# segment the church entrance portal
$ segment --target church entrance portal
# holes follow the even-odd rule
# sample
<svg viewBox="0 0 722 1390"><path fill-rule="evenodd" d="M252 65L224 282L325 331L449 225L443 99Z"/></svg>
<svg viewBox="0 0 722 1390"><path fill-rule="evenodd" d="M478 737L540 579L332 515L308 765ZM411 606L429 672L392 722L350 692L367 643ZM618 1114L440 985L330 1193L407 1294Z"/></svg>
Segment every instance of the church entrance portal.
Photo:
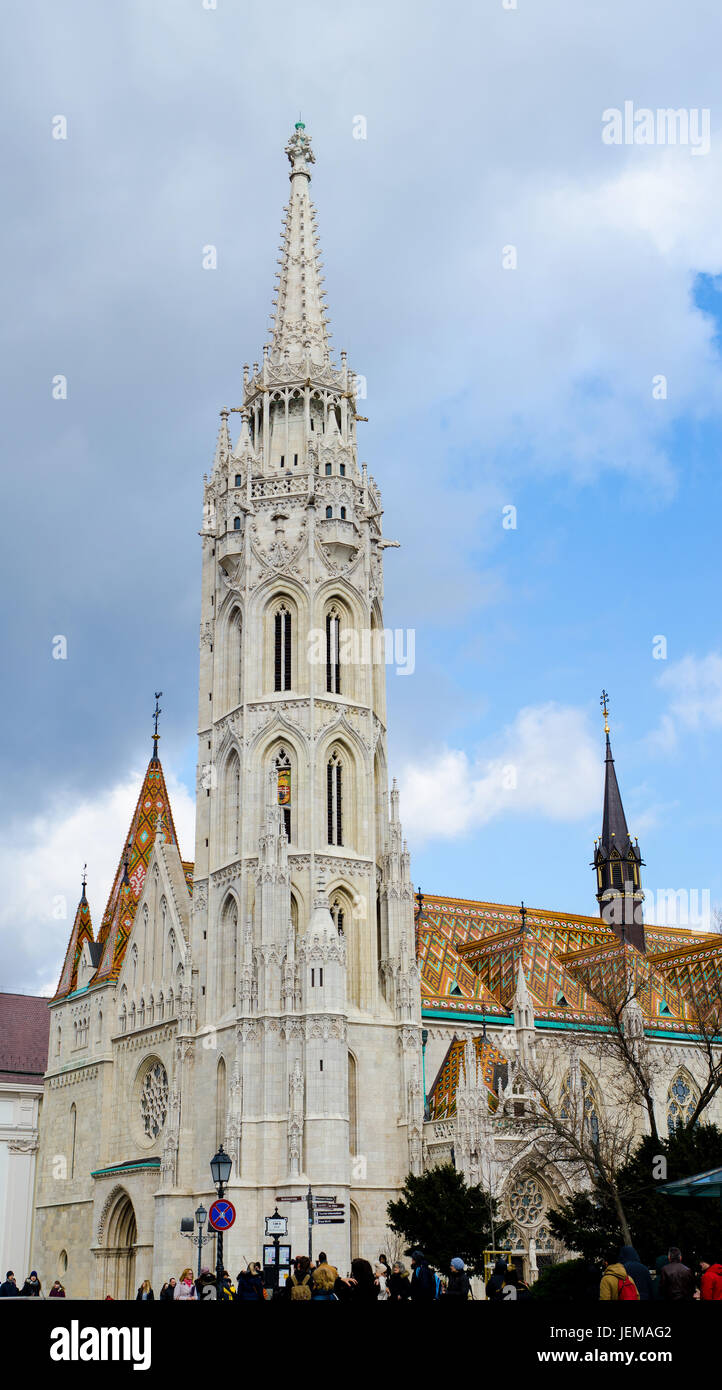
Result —
<svg viewBox="0 0 722 1390"><path fill-rule="evenodd" d="M136 1294L135 1277L135 1249L137 1238L136 1218L131 1200L126 1192L119 1194L108 1221L106 1246L102 1258L104 1273L103 1285L100 1295L104 1299L108 1293L115 1299L134 1299Z"/></svg>

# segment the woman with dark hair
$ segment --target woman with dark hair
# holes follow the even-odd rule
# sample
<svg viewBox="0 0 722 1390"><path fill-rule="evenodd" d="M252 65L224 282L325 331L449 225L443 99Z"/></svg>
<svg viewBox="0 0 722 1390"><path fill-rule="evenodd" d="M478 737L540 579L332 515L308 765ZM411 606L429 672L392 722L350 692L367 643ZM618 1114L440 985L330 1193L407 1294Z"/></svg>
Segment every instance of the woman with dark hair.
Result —
<svg viewBox="0 0 722 1390"><path fill-rule="evenodd" d="M238 1271L236 1300L258 1302L264 1300L264 1290L263 1281L254 1263L249 1263L246 1270Z"/></svg>
<svg viewBox="0 0 722 1390"><path fill-rule="evenodd" d="M349 1280L345 1281L348 1285L351 1301L359 1303L376 1302L378 1291L371 1265L366 1259L356 1258L351 1262L351 1274Z"/></svg>

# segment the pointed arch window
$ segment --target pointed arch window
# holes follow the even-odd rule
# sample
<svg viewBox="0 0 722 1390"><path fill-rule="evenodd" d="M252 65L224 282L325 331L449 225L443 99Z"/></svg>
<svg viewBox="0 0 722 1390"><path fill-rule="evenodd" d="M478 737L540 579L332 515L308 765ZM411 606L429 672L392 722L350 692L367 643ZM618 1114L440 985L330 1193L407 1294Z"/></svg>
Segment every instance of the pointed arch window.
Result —
<svg viewBox="0 0 722 1390"><path fill-rule="evenodd" d="M278 803L281 808L282 818L287 840L291 842L291 818L292 796L291 762L288 754L283 747L278 752L275 759L275 765L277 777Z"/></svg>
<svg viewBox="0 0 722 1390"><path fill-rule="evenodd" d="M599 1117L598 1102L594 1085L586 1069L582 1067L580 1075L581 1091L579 1113L575 1113L577 1109L574 1097L574 1090L571 1072L566 1075L561 1094L560 1118L576 1123L580 1121L583 1127L588 1127L593 1144L599 1144Z"/></svg>
<svg viewBox="0 0 722 1390"><path fill-rule="evenodd" d="M233 528L236 531L240 531L241 527L241 520L240 516L234 517Z"/></svg>
<svg viewBox="0 0 722 1390"><path fill-rule="evenodd" d="M671 1135L678 1126L685 1126L689 1121L699 1100L699 1093L689 1074L683 1071L679 1071L674 1078L669 1088L667 1098L667 1123L668 1131Z"/></svg>
<svg viewBox="0 0 722 1390"><path fill-rule="evenodd" d="M326 683L328 692L337 694L341 694L340 667L340 614L335 607L330 609L326 616Z"/></svg>
<svg viewBox="0 0 722 1390"><path fill-rule="evenodd" d="M291 645L292 641L291 614L284 604L276 612L274 620L274 687L276 691L291 689L292 682L291 661Z"/></svg>
<svg viewBox="0 0 722 1390"><path fill-rule="evenodd" d="M222 909L220 925L220 947L218 959L217 997L221 1014L225 1014L233 1008L235 1002L238 936L238 909L235 897L230 893Z"/></svg>
<svg viewBox="0 0 722 1390"><path fill-rule="evenodd" d="M215 1142L217 1147L224 1143L226 1139L227 1084L227 1073L225 1060L222 1056L218 1061L216 1081L216 1135Z"/></svg>
<svg viewBox="0 0 722 1390"><path fill-rule="evenodd" d="M226 769L226 795L224 799L224 812L227 818L225 829L225 848L227 855L232 856L237 854L239 847L240 824L241 814L241 767L238 752L234 749L228 761ZM171 971L174 966L171 959Z"/></svg>
<svg viewBox="0 0 722 1390"><path fill-rule="evenodd" d="M338 754L334 749L327 764L327 821L328 843L341 846L343 842L343 794L342 763Z"/></svg>

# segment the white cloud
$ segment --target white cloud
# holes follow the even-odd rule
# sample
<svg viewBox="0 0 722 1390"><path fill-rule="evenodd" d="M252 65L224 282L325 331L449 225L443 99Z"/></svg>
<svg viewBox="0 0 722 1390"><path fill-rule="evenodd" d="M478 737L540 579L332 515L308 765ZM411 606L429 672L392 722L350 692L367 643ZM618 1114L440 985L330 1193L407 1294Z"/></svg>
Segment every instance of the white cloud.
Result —
<svg viewBox="0 0 722 1390"><path fill-rule="evenodd" d="M700 731L722 727L722 654L711 652L701 658L689 654L663 672L657 684L669 693L670 701L668 710L662 714L659 724L649 737L651 745L661 751L672 751L677 744L680 733L684 731Z"/></svg>
<svg viewBox="0 0 722 1390"><path fill-rule="evenodd" d="M56 801L34 817L13 823L4 829L0 851L0 874L5 887L0 913L0 969L3 988L50 994L55 990L79 896L83 863L88 863L88 894L94 930L98 929L140 789L143 773L138 773L99 793L97 797L72 803ZM195 806L188 789L166 772L166 780L182 856L193 857Z"/></svg>
<svg viewBox="0 0 722 1390"><path fill-rule="evenodd" d="M555 820L575 820L587 815L599 802L601 773L598 742L591 739L583 712L551 703L522 709L500 737L494 756L470 758L466 751L444 748L406 765L400 776L404 830L415 843L434 838L449 838L468 833L500 816L534 814Z"/></svg>

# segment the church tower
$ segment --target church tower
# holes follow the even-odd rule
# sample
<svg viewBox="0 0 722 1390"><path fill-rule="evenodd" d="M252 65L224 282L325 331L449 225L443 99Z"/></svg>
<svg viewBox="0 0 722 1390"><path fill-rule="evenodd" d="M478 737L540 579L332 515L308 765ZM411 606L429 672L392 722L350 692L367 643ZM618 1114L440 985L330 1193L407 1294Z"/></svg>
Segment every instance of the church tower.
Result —
<svg viewBox="0 0 722 1390"><path fill-rule="evenodd" d="M315 210L308 194L314 155L302 121L289 139L290 195L284 216L272 335L259 362L244 368L242 407L222 411L213 467L204 487L196 846L191 939L198 1024L192 1154L179 1154L179 1175L197 1190L206 1188L209 1143L224 1141L235 1162L229 1192L239 1212L238 1251L257 1252L276 1196L334 1195L345 1208L345 1224L324 1226L313 1238L343 1268L357 1251L375 1251L386 1227L385 1205L410 1170L421 1171L420 990L414 950L413 893L395 786L389 799L386 744L383 549L381 493L357 457L356 382L342 351L338 365L331 355ZM296 1252L307 1249L306 1204L288 1201L289 1239ZM229 428L234 413L241 417L235 444Z"/></svg>
<svg viewBox="0 0 722 1390"><path fill-rule="evenodd" d="M608 716L608 695L604 690L601 699L606 740L605 779L602 837L596 842L593 864L597 875L597 898L602 918L622 940L628 942L642 952L646 950L642 912L644 896L641 886L640 869L643 863L637 841L633 841L629 834L616 775L610 744Z"/></svg>

